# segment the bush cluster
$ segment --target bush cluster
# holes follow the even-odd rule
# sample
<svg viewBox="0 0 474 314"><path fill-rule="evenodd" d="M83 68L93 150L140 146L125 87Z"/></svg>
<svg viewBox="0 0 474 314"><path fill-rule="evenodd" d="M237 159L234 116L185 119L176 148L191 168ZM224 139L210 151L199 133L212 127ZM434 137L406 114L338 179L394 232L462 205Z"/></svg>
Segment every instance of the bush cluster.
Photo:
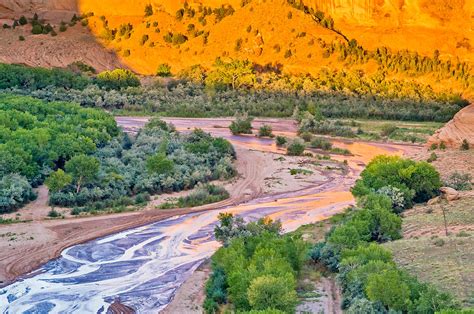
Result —
<svg viewBox="0 0 474 314"><path fill-rule="evenodd" d="M123 88L132 87L137 87L141 85L139 79L134 73L129 70L121 69L117 69L110 71L105 71L98 74L95 80L96 84L100 87L109 90L119 90Z"/></svg>
<svg viewBox="0 0 474 314"><path fill-rule="evenodd" d="M180 208L193 207L219 202L226 199L230 196L224 187L219 186L212 184L205 184L203 185L198 185L193 192L186 196L177 198L176 200L170 201L159 206L163 209L174 208Z"/></svg>
<svg viewBox="0 0 474 314"><path fill-rule="evenodd" d="M335 225L328 233L324 242L318 243L310 252L313 259L326 265L330 270L338 272L338 277L343 293L343 308L349 313L386 313L392 311L407 313L434 313L444 309L455 309L459 306L449 294L439 291L430 285L421 283L416 279L397 267L390 252L378 244L376 244L401 238L401 219L397 214L406 207L408 202L433 194L439 187L439 174L430 166L423 162L418 163L396 157L379 156L375 158L368 166L353 190L353 194L358 197L358 208L349 210L333 219Z"/></svg>
<svg viewBox="0 0 474 314"><path fill-rule="evenodd" d="M173 127L158 119L150 121L134 140L125 136L121 139L117 138L95 152L93 156L99 163L97 171L86 180L81 180L82 187L77 189L77 183L85 171L78 171L76 175L67 165L73 161L66 162L66 173L71 174L73 178L73 182L57 192L50 195L50 202L57 205L93 208L95 203L114 202L120 206L120 199L128 202L128 198L144 193L153 194L191 189L199 183L204 183L212 180L231 177L236 173L231 160L236 157L232 145L227 141L221 138L214 138L199 129L187 135L179 134ZM94 167L90 160L87 169Z"/></svg>
<svg viewBox="0 0 474 314"><path fill-rule="evenodd" d="M361 174L361 179L357 180L351 192L357 197L362 197L371 193L377 193L383 189L389 187L392 189L396 188L403 197L404 208L408 208L412 206L413 202L424 202L436 196L441 185L441 180L439 174L433 166L426 162L417 162L407 159L403 159L399 157L379 156L370 162Z"/></svg>
<svg viewBox="0 0 474 314"><path fill-rule="evenodd" d="M51 86L68 89L74 89L80 91L84 89L91 81L86 77L68 70L55 68L51 69L42 68L38 67L32 68L19 65L0 64L0 89L17 88L28 90L44 89Z"/></svg>
<svg viewBox="0 0 474 314"><path fill-rule="evenodd" d="M233 135L244 134L252 134L252 120L254 119L245 115L241 116L239 115L232 121L229 127L230 130Z"/></svg>
<svg viewBox="0 0 474 314"><path fill-rule="evenodd" d="M13 180L4 181L12 183L10 191L24 191L20 193L10 192L11 201L4 200L3 204L10 204L10 210L17 208L15 204L24 202L29 199L29 189L22 183L27 182L33 186L40 184L52 169L64 167L65 163L74 156L82 154L92 154L117 136L119 132L118 128L112 116L100 110L83 108L76 104L61 102L46 102L29 97L0 94L0 176L6 178L10 175L17 174L21 176L16 186ZM18 195L24 195L28 197L21 197L22 201L18 202ZM9 191L9 188L5 187L5 191Z"/></svg>
<svg viewBox="0 0 474 314"><path fill-rule="evenodd" d="M261 219L256 222L245 224L241 218L236 218L229 214L220 213L220 223L215 229L216 238L222 241L225 245L212 257L212 274L206 286L206 298L204 306L207 313L216 313L220 304L231 303L236 312L249 311L257 311L277 313L290 313L294 311L298 301L296 290L296 279L300 271L307 252L307 246L301 239L295 236L280 236L281 225L268 219Z"/></svg>
<svg viewBox="0 0 474 314"><path fill-rule="evenodd" d="M352 118L400 120L435 121L444 122L450 120L467 102L456 95L428 91L424 92L415 86L395 86L355 93L349 92L347 87L355 84L348 79L351 75L337 76L330 79L323 72L322 77L290 76L265 73L259 75L258 80L252 63L238 60L230 63L218 61L212 71L206 71L198 64L179 73L180 80L171 81L165 86L152 86L144 88L126 88L126 86L138 86L137 81L132 74L129 84L106 82L104 91L94 85L94 81L82 76L62 70L47 70L20 66L0 65L0 89L14 89L15 93L22 93L49 100L59 100L74 101L86 106L95 106L110 109L121 109L167 115L197 117L222 116L232 116L236 112L247 112L250 116L290 117L295 110L313 112L312 107L318 108L319 112L312 121L308 118L309 125L315 132L337 134L343 136L354 136L349 128L341 123L319 121L322 115L328 118ZM405 91L416 88L417 93L386 95L386 91ZM321 80L326 81L334 81L334 87L319 86ZM118 93L113 88L122 88ZM209 93L209 89L213 89L216 93ZM67 88L68 92L64 93L63 88ZM421 96L413 98L412 94ZM359 87L353 89L359 91Z"/></svg>

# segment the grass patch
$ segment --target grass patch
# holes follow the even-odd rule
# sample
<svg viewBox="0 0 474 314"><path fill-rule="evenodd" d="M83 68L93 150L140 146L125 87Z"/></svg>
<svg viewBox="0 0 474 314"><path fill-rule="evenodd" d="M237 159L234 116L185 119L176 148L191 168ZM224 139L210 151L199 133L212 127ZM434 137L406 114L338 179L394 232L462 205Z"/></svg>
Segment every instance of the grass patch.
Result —
<svg viewBox="0 0 474 314"><path fill-rule="evenodd" d="M294 176L295 175L300 175L298 174L306 175L310 175L314 173L313 171L305 169L299 168L298 169L292 168L294 169L290 169L290 174Z"/></svg>
<svg viewBox="0 0 474 314"><path fill-rule="evenodd" d="M391 250L398 265L417 277L422 281L432 283L440 289L451 293L467 307L474 307L474 214L473 209L474 197L466 197L459 200L445 204L447 225L450 232L449 236L444 236L444 220L440 205L436 204L431 206L425 205L417 206L412 210L406 212L403 221L404 239L386 243L385 247Z"/></svg>
<svg viewBox="0 0 474 314"><path fill-rule="evenodd" d="M31 220L20 220L19 217L14 218L16 219L10 218L6 218L0 217L0 225L5 225L19 223L24 223L31 222Z"/></svg>
<svg viewBox="0 0 474 314"><path fill-rule="evenodd" d="M358 120L341 120L344 124L352 129L358 138L366 140L381 140L383 139L391 141L395 141L417 143L425 143L430 136L438 129L443 126L443 123L435 122L424 122L402 121L374 120L356 119Z"/></svg>

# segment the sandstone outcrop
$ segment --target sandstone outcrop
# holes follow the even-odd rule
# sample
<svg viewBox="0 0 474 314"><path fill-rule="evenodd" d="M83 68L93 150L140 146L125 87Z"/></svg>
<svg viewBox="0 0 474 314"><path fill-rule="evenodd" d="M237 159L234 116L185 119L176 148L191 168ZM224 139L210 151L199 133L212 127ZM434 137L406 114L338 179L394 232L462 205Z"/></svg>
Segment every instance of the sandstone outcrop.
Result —
<svg viewBox="0 0 474 314"><path fill-rule="evenodd" d="M447 147L455 149L459 149L463 140L466 140L474 149L474 105L471 104L460 111L456 114L452 120L448 122L445 126L438 130L429 140L427 145L430 146L433 144L439 144L443 141Z"/></svg>

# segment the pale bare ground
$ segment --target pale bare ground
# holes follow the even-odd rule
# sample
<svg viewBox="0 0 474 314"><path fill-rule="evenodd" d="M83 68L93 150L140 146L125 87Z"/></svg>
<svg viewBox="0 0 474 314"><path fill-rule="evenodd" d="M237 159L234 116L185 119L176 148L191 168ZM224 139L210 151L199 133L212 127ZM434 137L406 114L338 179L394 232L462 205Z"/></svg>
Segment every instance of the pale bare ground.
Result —
<svg viewBox="0 0 474 314"><path fill-rule="evenodd" d="M206 261L189 277L177 291L172 302L160 313L165 314L174 314L178 313L183 314L197 314L204 313L203 305L205 298L205 294L204 287L211 271L210 266L210 262Z"/></svg>
<svg viewBox="0 0 474 314"><path fill-rule="evenodd" d="M82 26L78 23L75 27L68 27L67 32L59 32L55 24L58 35L54 37L45 34L35 35L31 34L31 26L28 25L14 29L0 30L0 35L2 42L0 46L0 62L9 63L23 64L31 66L54 67L65 67L74 62L79 61L93 65L97 71L109 70L116 68L127 68L119 59L114 52L103 47L89 31L87 28ZM20 41L19 36L23 36L26 40Z"/></svg>
<svg viewBox="0 0 474 314"><path fill-rule="evenodd" d="M0 284L5 285L19 276L27 274L41 265L54 258L58 257L62 250L70 246L110 234L182 214L219 208L246 202L263 195L277 194L283 190L288 192L299 190L325 180L322 170L315 169L316 166L310 166L313 171L312 175L302 176L289 176L289 168L298 167L305 159L301 157L284 157L284 160L280 159L281 155L267 152L261 152L236 146L238 157L236 164L239 174L238 178L224 184L230 193L230 198L221 202L193 208L163 210L155 208L169 196L176 197L185 195L188 191L172 195L160 196L142 211L75 218L67 214L67 209L59 209L66 215L66 219L57 219L53 220L45 218L50 209L47 203L47 189L42 186L39 190L39 196L37 200L24 208L18 211L22 220L30 219L34 221L0 226L0 249L3 253L0 258ZM268 178L277 181L284 181L284 183L268 185ZM13 218L17 213L8 215Z"/></svg>
<svg viewBox="0 0 474 314"><path fill-rule="evenodd" d="M342 314L341 305L340 293L339 289L336 284L334 278L322 277L315 285L315 297L306 299L304 300L297 306L296 311L297 314L312 313L337 314Z"/></svg>

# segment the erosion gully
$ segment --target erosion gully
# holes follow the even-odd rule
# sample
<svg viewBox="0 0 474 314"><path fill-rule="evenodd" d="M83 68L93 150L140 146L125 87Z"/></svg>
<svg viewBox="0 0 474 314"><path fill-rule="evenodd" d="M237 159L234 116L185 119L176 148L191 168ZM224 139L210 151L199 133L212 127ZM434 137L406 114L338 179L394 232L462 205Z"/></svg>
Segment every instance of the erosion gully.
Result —
<svg viewBox="0 0 474 314"><path fill-rule="evenodd" d="M213 239L213 230L220 212L231 212L250 221L266 216L281 220L285 231L289 232L302 225L322 220L341 210L354 202L349 190L367 162L375 156L381 154L401 155L416 148L412 146L374 143L336 141L335 146L347 148L353 152L354 156L332 156L347 161L349 170L345 175L329 175L327 181L299 191L261 197L239 205L220 208L209 211L178 216L155 223L111 235L65 249L59 258L51 261L33 273L0 290L0 313L106 313L111 303L118 301L139 313L156 313L167 306L180 286L196 269L200 264L217 250L220 244ZM267 152L279 152L272 140L248 136L232 136L227 129L231 119L187 119L171 118L165 120L174 124L178 130L185 132L198 127L214 135L228 138L235 146ZM272 125L275 133L295 137L296 127L291 120L266 119L253 121L256 127L264 123ZM118 117L116 122L129 132L136 132L146 123L147 118Z"/></svg>

